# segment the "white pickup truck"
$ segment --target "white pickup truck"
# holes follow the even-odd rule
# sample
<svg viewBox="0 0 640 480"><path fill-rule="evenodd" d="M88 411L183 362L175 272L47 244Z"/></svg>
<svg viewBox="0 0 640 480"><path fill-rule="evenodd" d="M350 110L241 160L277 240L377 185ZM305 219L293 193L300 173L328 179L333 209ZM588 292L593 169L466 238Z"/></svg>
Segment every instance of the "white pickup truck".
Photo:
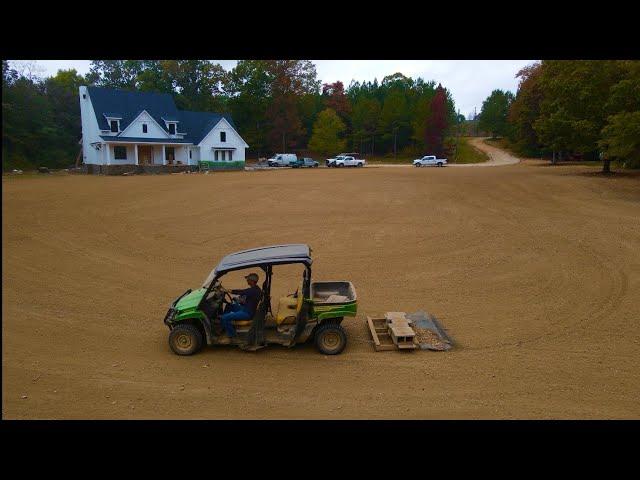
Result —
<svg viewBox="0 0 640 480"><path fill-rule="evenodd" d="M413 160L413 164L415 167L430 166L434 166L441 167L447 165L447 159L439 159L434 156L425 156L420 159Z"/></svg>
<svg viewBox="0 0 640 480"><path fill-rule="evenodd" d="M348 155L340 155L332 159L327 159L327 166L332 167L364 167L366 163L365 159L356 158L356 157Z"/></svg>

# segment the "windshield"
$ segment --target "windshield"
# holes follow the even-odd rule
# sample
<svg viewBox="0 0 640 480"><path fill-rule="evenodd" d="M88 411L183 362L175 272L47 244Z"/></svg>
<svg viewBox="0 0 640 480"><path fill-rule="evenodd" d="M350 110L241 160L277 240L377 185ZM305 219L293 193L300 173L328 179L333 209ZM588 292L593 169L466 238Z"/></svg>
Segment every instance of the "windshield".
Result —
<svg viewBox="0 0 640 480"><path fill-rule="evenodd" d="M202 286L205 288L207 288L215 276L215 267L210 273L204 282Z"/></svg>

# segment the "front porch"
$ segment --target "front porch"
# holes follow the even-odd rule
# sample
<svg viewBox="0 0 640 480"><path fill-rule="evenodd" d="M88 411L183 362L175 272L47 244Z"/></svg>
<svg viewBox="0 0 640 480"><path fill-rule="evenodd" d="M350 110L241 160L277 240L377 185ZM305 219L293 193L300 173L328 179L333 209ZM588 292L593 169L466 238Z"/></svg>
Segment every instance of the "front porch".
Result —
<svg viewBox="0 0 640 480"><path fill-rule="evenodd" d="M197 165L196 155L192 144L168 142L159 143L157 142L135 142L112 141L105 142L104 155L104 166L137 166L148 167L171 166L182 166Z"/></svg>

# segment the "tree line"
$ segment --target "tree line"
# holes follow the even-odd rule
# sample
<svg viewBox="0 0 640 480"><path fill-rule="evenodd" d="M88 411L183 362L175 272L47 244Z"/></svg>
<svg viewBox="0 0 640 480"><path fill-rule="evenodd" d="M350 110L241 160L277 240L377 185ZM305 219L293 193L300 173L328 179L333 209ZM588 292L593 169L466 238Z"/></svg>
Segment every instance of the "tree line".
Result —
<svg viewBox="0 0 640 480"><path fill-rule="evenodd" d="M640 168L640 61L617 60L595 61L568 61L551 60L537 62L522 69L516 76L520 80L517 93L494 90L484 103L479 119L479 128L490 132L494 136L506 137L519 154L533 156L549 155L554 163L563 159L575 157L591 160L603 160L603 172L609 172L611 161L616 160L628 168Z"/></svg>
<svg viewBox="0 0 640 480"><path fill-rule="evenodd" d="M13 166L35 166L66 167L74 162L78 152L81 133L78 87L82 85L170 93L179 109L230 113L240 133L250 146L247 156L255 158L286 152L311 152L326 155L350 149L370 156L429 154L443 155L452 149L451 135L464 117L456 114L454 101L449 90L434 82L407 77L400 73L387 76L380 81L353 82L345 88L342 82L323 84L318 80L315 65L309 60L240 60L233 69L225 70L220 64L205 60L94 60L86 77L74 70L59 70L55 76L44 79L22 74L3 61L3 169Z"/></svg>

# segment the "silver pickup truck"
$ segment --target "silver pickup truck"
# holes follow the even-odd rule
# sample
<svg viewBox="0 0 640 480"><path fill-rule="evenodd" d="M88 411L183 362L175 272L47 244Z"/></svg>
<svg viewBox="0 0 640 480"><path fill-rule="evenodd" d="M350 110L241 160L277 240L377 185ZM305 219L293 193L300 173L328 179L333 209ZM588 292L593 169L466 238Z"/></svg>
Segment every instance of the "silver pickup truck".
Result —
<svg viewBox="0 0 640 480"><path fill-rule="evenodd" d="M417 159L412 162L415 167L430 166L434 166L441 167L447 165L447 159L439 159L434 156L424 156L423 158Z"/></svg>

